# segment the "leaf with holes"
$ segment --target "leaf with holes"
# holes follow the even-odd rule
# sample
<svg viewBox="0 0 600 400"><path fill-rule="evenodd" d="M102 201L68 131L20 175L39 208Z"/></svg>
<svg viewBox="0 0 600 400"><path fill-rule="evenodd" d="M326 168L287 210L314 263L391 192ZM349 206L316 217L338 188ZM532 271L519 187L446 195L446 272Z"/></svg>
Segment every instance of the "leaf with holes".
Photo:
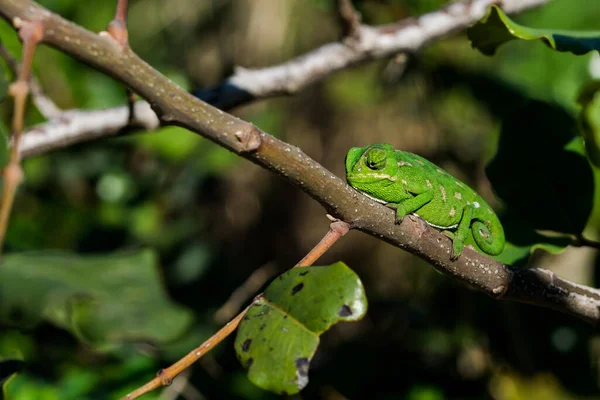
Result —
<svg viewBox="0 0 600 400"><path fill-rule="evenodd" d="M570 52L576 55L582 55L594 50L598 51L600 47L600 32L596 31L588 32L530 28L517 24L502 12L496 5L490 7L484 17L467 30L468 38L472 41L472 46L487 55L493 55L499 46L507 42L518 39L525 40L540 40L554 50L562 52Z"/></svg>
<svg viewBox="0 0 600 400"><path fill-rule="evenodd" d="M259 387L279 394L293 394L303 389L308 382L308 371L311 360L319 344L319 336L338 321L356 321L365 315L367 307L366 295L359 277L342 262L324 267L309 267L295 268L281 275L269 285L262 298L251 306L238 329L235 346L238 357L243 366L249 368L249 379Z"/></svg>

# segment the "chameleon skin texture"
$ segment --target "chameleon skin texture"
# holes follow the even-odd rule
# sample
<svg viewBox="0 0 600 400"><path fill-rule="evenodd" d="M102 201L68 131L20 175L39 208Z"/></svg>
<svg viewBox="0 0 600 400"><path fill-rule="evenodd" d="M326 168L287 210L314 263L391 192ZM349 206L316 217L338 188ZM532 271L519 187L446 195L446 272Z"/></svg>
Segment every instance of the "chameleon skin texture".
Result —
<svg viewBox="0 0 600 400"><path fill-rule="evenodd" d="M503 228L498 218L490 206L472 189L439 167L418 155L393 149L390 144L380 143L360 148L351 148L346 157L346 179L351 186L375 200L396 209L396 221L399 223L405 215L413 213L424 219L430 225L446 231L453 240L453 251L452 258L456 259L461 253L470 228L480 251L490 255L499 255L504 248L505 240Z"/></svg>

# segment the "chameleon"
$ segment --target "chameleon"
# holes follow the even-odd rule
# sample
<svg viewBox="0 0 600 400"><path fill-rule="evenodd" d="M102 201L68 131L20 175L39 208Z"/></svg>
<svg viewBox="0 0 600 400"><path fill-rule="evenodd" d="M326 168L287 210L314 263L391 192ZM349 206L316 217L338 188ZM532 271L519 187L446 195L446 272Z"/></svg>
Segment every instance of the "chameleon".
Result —
<svg viewBox="0 0 600 400"><path fill-rule="evenodd" d="M400 223L405 216L412 213L420 217L428 224L443 231L453 240L451 259L456 260L461 254L470 229L476 244L482 252L491 255L501 254L505 244L504 230L496 214L480 195L468 186L425 158L412 153L396 150L388 143L379 143L364 147L354 147L349 150L345 158L346 179L350 186L374 200L396 210L396 223Z"/></svg>

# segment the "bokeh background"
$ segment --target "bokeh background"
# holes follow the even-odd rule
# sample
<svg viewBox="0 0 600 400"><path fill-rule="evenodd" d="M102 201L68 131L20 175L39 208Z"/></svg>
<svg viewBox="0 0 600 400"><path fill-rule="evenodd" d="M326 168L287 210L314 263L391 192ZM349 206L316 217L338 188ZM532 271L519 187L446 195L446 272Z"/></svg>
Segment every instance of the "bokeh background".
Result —
<svg viewBox="0 0 600 400"><path fill-rule="evenodd" d="M0 276L0 358L25 360L25 368L5 386L6 399L116 399L140 385L217 331L230 311L220 307L258 269L257 285L293 266L327 231L329 223L320 205L284 180L181 128L166 127L155 132L133 134L79 145L24 161L26 181L19 191L6 242L6 262ZM369 313L361 322L340 324L325 334L311 366L309 386L294 399L395 399L418 400L465 399L600 399L600 338L591 326L563 314L527 305L495 301L446 277L418 258L360 232L351 232L320 260L319 265L343 260L361 276L369 298ZM539 43L510 43L489 59L471 49L466 36L459 34L438 42L404 59L371 62L336 74L291 96L258 101L231 112L301 149L340 177L347 148L385 141L428 158L476 188L494 207L500 207L483 169L496 150L502 108L515 99L532 98L552 102L570 114L577 112L576 93L598 68L599 55L575 56L553 52ZM341 37L333 0L133 0L129 9L129 35L132 48L153 66L187 89L210 88L231 74L236 65L257 68L277 64ZM48 47L36 52L34 70L48 96L63 108L103 108L126 103L125 90L118 82ZM232 336L184 374L187 386L153 392L144 399L278 399L249 382L234 353ZM548 5L515 17L518 22L533 26L572 29L600 29L600 3L578 0L552 0ZM597 252L586 248L569 249L559 255L535 254L532 262L582 284L596 285ZM365 24L384 24L436 9L446 2L439 0L356 0ZM92 31L102 31L114 12L113 1L46 0L39 3ZM0 38L16 57L21 52L13 30L2 21ZM13 109L6 98L0 107L5 132ZM43 118L30 106L27 125L43 122ZM13 77L3 63L4 86Z"/></svg>

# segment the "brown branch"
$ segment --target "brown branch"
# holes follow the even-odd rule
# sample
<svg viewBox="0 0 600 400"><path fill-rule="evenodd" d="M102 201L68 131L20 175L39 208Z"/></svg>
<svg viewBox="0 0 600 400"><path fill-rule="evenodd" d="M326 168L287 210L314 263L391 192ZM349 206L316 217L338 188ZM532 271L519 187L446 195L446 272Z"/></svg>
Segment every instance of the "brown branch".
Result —
<svg viewBox="0 0 600 400"><path fill-rule="evenodd" d="M198 133L243 157L278 174L314 198L334 217L347 222L354 228L379 238L419 256L441 271L495 298L532 303L567 313L593 324L600 322L600 290L572 283L543 270L524 271L512 268L466 247L458 260L450 261L451 240L416 217L407 217L398 225L394 223L394 214L392 210L361 195L300 150L260 130L252 125L202 102L174 84L143 61L128 49L121 49L112 41L76 26L29 0L0 0L0 14L10 22L15 18L40 21L47 29L44 42L79 59L122 82L149 101L164 123L178 125Z"/></svg>
<svg viewBox="0 0 600 400"><path fill-rule="evenodd" d="M38 110L44 117L49 118L57 116L61 111L59 107L49 98L44 93L36 77L31 74L29 81L29 88L33 102ZM12 73L16 76L18 76L19 64L17 60L9 52L0 40L0 56L6 63Z"/></svg>
<svg viewBox="0 0 600 400"><path fill-rule="evenodd" d="M126 396L121 400L132 400L160 387L170 385L175 377L194 363L227 337L238 327L242 319L251 305L249 305L215 334L195 349L169 367L160 371L155 378ZM346 234L349 229L349 225L341 221L337 221L330 224L329 230L320 242L301 260L293 267L306 267L311 265L340 238ZM263 298L263 292L254 298L253 304L259 301Z"/></svg>
<svg viewBox="0 0 600 400"><path fill-rule="evenodd" d="M393 78L401 74L407 52L414 52L434 41L453 32L463 29L481 17L485 8L495 0L469 0L423 15L416 19L400 21L394 24L378 27L357 24L353 23L356 38L360 37L363 31L368 34L361 41L355 40L329 43L279 65L253 70L238 68L234 74L213 89L198 90L195 94L203 100L224 110L256 100L283 94L292 94L312 83L360 62L378 59L396 54L399 62L391 62L386 74ZM100 117L94 118L93 111L71 110L69 114L69 123L65 124L64 139L55 121L35 127L36 136L42 136L44 140L32 142L31 146L27 146L26 157L77 143L112 135L126 127L127 121L112 125L110 129L106 129L106 120ZM508 13L516 13L545 3L550 0L504 0L502 9ZM135 117L138 127L154 126L156 116L147 114ZM99 116L109 111L100 109ZM351 2L340 0L342 4ZM46 130L53 131L47 135ZM79 114L85 117L79 119Z"/></svg>
<svg viewBox="0 0 600 400"><path fill-rule="evenodd" d="M29 92L29 83L33 58L37 44L41 41L44 34L43 24L36 22L24 21L17 18L12 20L14 26L19 32L19 36L23 44L22 64L18 67L18 78L9 88L10 95L14 97L14 109L12 123L12 146L10 150L8 163L3 171L3 189L0 201L0 254L3 247L9 219L17 189L22 180L22 170L20 164L19 144L23 131L27 99Z"/></svg>

